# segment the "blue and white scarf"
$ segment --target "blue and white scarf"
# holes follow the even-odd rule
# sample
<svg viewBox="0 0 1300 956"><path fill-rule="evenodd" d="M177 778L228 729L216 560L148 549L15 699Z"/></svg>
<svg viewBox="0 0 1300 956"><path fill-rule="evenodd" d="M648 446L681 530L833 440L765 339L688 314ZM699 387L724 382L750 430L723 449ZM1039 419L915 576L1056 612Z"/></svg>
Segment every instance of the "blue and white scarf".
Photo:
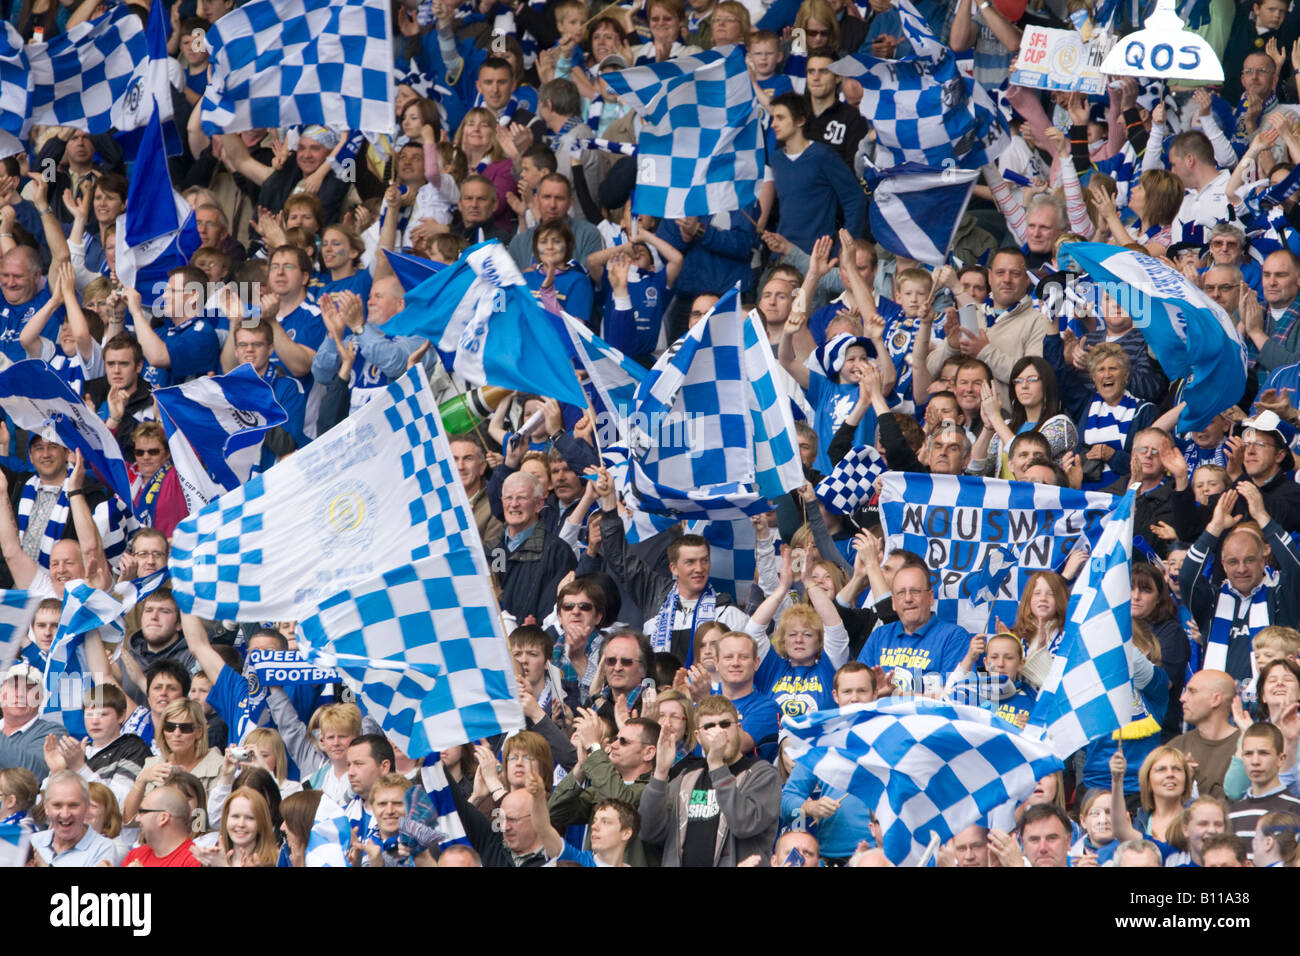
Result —
<svg viewBox="0 0 1300 956"><path fill-rule="evenodd" d="M1225 580L1221 587L1207 641L1204 665L1206 669L1226 671L1228 650L1235 632L1242 626L1246 627L1252 640L1256 633L1271 624L1268 600L1273 588L1279 583L1279 577L1273 569L1266 569L1265 574L1259 585L1247 595L1242 595ZM1254 654L1250 654L1252 676L1257 676Z"/></svg>
<svg viewBox="0 0 1300 956"><path fill-rule="evenodd" d="M1178 437L1177 444L1187 462L1189 475L1193 474L1196 468L1206 465L1215 465L1226 468L1229 455L1226 439L1214 448L1209 450L1201 448L1189 437Z"/></svg>
<svg viewBox="0 0 1300 956"><path fill-rule="evenodd" d="M672 635L677 612L681 605L678 586L675 580L659 611L655 625L655 631L651 641L653 650L657 653L671 651ZM687 646L685 663L688 668L693 663L694 635L699 624L715 620L717 595L710 584L701 593L692 613L689 628L691 638Z"/></svg>
<svg viewBox="0 0 1300 956"><path fill-rule="evenodd" d="M499 115L498 120L499 125L506 126L510 125L516 112L522 105L516 94L512 94L510 99ZM481 93L477 93L473 106L475 108L487 108Z"/></svg>
<svg viewBox="0 0 1300 956"><path fill-rule="evenodd" d="M1118 452L1123 450L1131 423L1143 402L1126 391L1115 408L1107 405L1099 396L1093 400L1089 408L1083 440L1085 445L1105 445ZM1103 463L1101 483L1105 485L1117 480L1119 476L1107 462Z"/></svg>
<svg viewBox="0 0 1300 956"><path fill-rule="evenodd" d="M51 511L40 541L39 564L48 570L50 555L54 544L62 539L69 514L69 502L66 492L60 487L55 505ZM39 477L33 477L26 482L22 489L18 509L17 525L20 539L25 535L32 512L36 502L39 488L43 483Z"/></svg>
<svg viewBox="0 0 1300 956"><path fill-rule="evenodd" d="M1233 113L1234 126L1231 137L1232 144L1237 151L1238 155L1242 154L1255 134L1260 128L1259 124L1263 117L1277 105L1278 100L1275 92L1270 92L1264 100L1261 108L1256 117L1256 130L1248 131L1246 127L1246 115L1249 107L1247 94L1243 93Z"/></svg>

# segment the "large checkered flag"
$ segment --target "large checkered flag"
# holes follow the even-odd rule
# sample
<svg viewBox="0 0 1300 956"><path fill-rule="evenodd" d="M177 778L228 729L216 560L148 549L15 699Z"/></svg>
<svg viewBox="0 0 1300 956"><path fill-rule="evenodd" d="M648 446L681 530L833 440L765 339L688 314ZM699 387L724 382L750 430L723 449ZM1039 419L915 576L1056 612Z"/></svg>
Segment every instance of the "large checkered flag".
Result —
<svg viewBox="0 0 1300 956"><path fill-rule="evenodd" d="M877 135L876 165L886 170L910 162L941 169L955 165L974 170L994 160L1009 141L1008 127L991 97L973 77L962 75L953 52L939 42L909 0L897 0L903 29L916 54L897 60L882 60L863 53L845 57L831 67L836 74L858 80L864 88L859 110L871 123Z"/></svg>
<svg viewBox="0 0 1300 956"><path fill-rule="evenodd" d="M31 622L41 598L40 593L21 590L0 590L0 673L7 671L17 658L28 635Z"/></svg>
<svg viewBox="0 0 1300 956"><path fill-rule="evenodd" d="M881 825L884 852L896 865L917 865L932 835L944 842L974 823L1011 830L1015 806L1031 794L1038 779L1063 768L1046 743L1023 737L1011 726L982 708L917 698L884 700L785 719L782 726L791 733L790 753L826 785L850 792L873 810Z"/></svg>
<svg viewBox="0 0 1300 956"><path fill-rule="evenodd" d="M308 659L320 665L336 667L357 696L363 710L379 722L387 737L417 760L438 750L525 727L512 660L497 609L486 559L476 535L469 546L404 565L324 600L317 614L302 621L298 640ZM452 505L469 511L467 500Z"/></svg>
<svg viewBox="0 0 1300 956"><path fill-rule="evenodd" d="M13 25L6 21L2 23L3 33L0 37L0 159L23 150L19 140L26 135L32 88L31 69L22 38Z"/></svg>
<svg viewBox="0 0 1300 956"><path fill-rule="evenodd" d="M211 135L267 127L274 128L318 124L337 130L356 130L385 134L392 132L393 60L389 4L383 0L252 0L221 18L207 33L213 72L201 105L203 129Z"/></svg>
<svg viewBox="0 0 1300 956"><path fill-rule="evenodd" d="M1134 692L1129 655L1132 642L1130 570L1135 492L1131 487L1118 503L1106 524L1084 572L1073 586L1067 612L1063 639L1026 725L1038 728L1049 738L1054 751L1062 759L1096 739L1112 734L1131 720Z"/></svg>
<svg viewBox="0 0 1300 956"><path fill-rule="evenodd" d="M113 127L135 76L136 66L147 58L147 42L138 17L129 4L111 5L108 12L95 20L82 24L46 43L30 43L25 49L30 63L32 87L30 118L33 124L45 126L70 126L96 134L109 132Z"/></svg>
<svg viewBox="0 0 1300 956"><path fill-rule="evenodd" d="M865 445L851 450L816 487L816 495L829 511L839 514L850 514L868 503L874 492L874 482L886 473L888 467L881 455L873 447Z"/></svg>
<svg viewBox="0 0 1300 956"><path fill-rule="evenodd" d="M466 549L479 539L471 511L463 504L464 494L445 447L445 434L422 366L417 364L362 408L308 446L183 520L175 532L170 564L174 591L182 610L210 620L301 620L330 595L427 556Z"/></svg>
<svg viewBox="0 0 1300 956"><path fill-rule="evenodd" d="M767 501L801 486L804 482L788 400L777 390L774 361L768 341L753 316L741 312L738 289L732 288L674 349L664 354L637 388L635 419L628 428L632 457L628 480L632 488L629 505L660 514L695 519L733 519L768 512Z"/></svg>
<svg viewBox="0 0 1300 956"><path fill-rule="evenodd" d="M743 46L727 45L689 57L683 57L605 75L606 83L639 114L640 128L637 139L638 171L633 200L633 213L663 217L710 216L719 212L746 208L754 202L765 165L761 113L747 69Z"/></svg>

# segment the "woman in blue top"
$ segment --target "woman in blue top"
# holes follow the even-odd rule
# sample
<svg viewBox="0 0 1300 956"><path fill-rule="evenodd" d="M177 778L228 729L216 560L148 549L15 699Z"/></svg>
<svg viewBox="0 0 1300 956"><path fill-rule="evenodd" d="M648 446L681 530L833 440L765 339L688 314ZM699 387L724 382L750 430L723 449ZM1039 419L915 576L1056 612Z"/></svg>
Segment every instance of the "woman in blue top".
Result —
<svg viewBox="0 0 1300 956"><path fill-rule="evenodd" d="M1160 844L1168 844L1171 824L1183 817L1185 806L1190 799L1194 776L1184 754L1175 748L1166 745L1158 747L1145 758L1138 772L1142 808L1134 816L1130 825L1127 815L1116 816L1114 822L1116 838L1123 841L1148 837ZM1128 765L1123 749L1119 749L1111 759L1109 766L1112 779L1112 806L1122 809L1124 782Z"/></svg>
<svg viewBox="0 0 1300 956"><path fill-rule="evenodd" d="M78 287L82 290L94 278L108 273L107 250L113 243L113 236L108 232L125 210L128 182L121 174L107 173L84 185L80 197L73 197L65 193L65 204L74 217L68 240L73 259L74 269L78 266L76 254L79 246L82 253L80 267L77 271Z"/></svg>
<svg viewBox="0 0 1300 956"><path fill-rule="evenodd" d="M536 228L533 238L533 253L535 265L523 274L528 287L545 308L557 314L562 310L587 324L591 324L594 297L590 280L584 269L571 259L576 245L572 230L565 221L557 219L544 222Z"/></svg>
<svg viewBox="0 0 1300 956"><path fill-rule="evenodd" d="M365 250L364 242L351 227L341 224L328 226L323 232L320 251L327 278L321 294L351 291L358 295L364 303L368 300L372 281L370 271L360 267L361 258Z"/></svg>
<svg viewBox="0 0 1300 956"><path fill-rule="evenodd" d="M834 674L848 657L848 636L834 603L835 586L833 576L822 568L823 573L813 578L813 566L809 566L803 579L808 604L792 604L783 611L771 640L770 652L762 655L754 679L754 690L772 695L782 715L801 716L816 710L835 706L832 695ZM766 628L781 607L786 604L794 574L794 549L786 548L778 588L756 609L745 629L759 643L760 651L767 642Z"/></svg>

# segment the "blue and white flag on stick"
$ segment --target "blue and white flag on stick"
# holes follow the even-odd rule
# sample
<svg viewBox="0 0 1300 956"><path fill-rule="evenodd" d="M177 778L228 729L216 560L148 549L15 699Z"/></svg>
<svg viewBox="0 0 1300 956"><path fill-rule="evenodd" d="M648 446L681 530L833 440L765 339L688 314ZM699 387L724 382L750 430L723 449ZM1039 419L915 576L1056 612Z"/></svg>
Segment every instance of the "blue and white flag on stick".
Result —
<svg viewBox="0 0 1300 956"><path fill-rule="evenodd" d="M32 92L31 68L21 35L9 21L4 21L0 38L0 132L8 138L0 143L0 158L14 154L5 147L16 145L20 147L19 139L26 137Z"/></svg>
<svg viewBox="0 0 1300 956"><path fill-rule="evenodd" d="M746 65L744 47L727 45L697 54L604 75L605 82L639 115L640 126L637 138L638 172L633 198L633 213L671 218L714 215L719 212L743 209L754 203L765 166L762 115Z"/></svg>
<svg viewBox="0 0 1300 956"><path fill-rule="evenodd" d="M139 18L129 4L109 5L108 11L97 19L81 24L47 42L27 44L26 51L32 75L31 122L43 126L70 126L95 134L107 133L123 119L128 91L135 77L136 66L147 57L147 41Z"/></svg>
<svg viewBox="0 0 1300 956"><path fill-rule="evenodd" d="M0 673L5 672L16 661L29 632L31 622L42 597L38 594L22 590L0 590Z"/></svg>
<svg viewBox="0 0 1300 956"><path fill-rule="evenodd" d="M445 368L471 384L490 384L543 395L581 407L586 403L583 392L574 376L559 318L551 315L534 298L513 261L499 241L493 240L470 247L455 264L442 270L406 294L404 309L385 323L386 335L415 335L429 339L440 354Z"/></svg>
<svg viewBox="0 0 1300 956"><path fill-rule="evenodd" d="M316 810L305 853L305 867L347 867L347 852L351 844L352 829L345 811L328 796L322 795Z"/></svg>
<svg viewBox="0 0 1300 956"><path fill-rule="evenodd" d="M435 757L430 761L428 757L420 772L421 787L413 787L407 794L407 816L402 823L402 836L410 835L422 849L436 844L443 847L455 844L468 845L469 841L457 810L445 769L440 760ZM416 831L416 826L423 827L422 831Z"/></svg>
<svg viewBox="0 0 1300 956"><path fill-rule="evenodd" d="M287 415L276 399L272 386L246 363L228 373L154 391L168 443L191 512L249 480L260 455L266 431L287 421Z"/></svg>
<svg viewBox="0 0 1300 956"><path fill-rule="evenodd" d="M57 633L49 651L44 678L43 713L57 715L70 734L76 737L84 736L86 732L82 711L85 694L93 688L95 681L89 670L83 647L86 633L102 629L101 638L108 643L118 643L126 637L122 616L129 608L108 594L93 587L83 580L73 580L65 585L62 613Z"/></svg>
<svg viewBox="0 0 1300 956"><path fill-rule="evenodd" d="M789 404L777 388L774 361L765 333L740 307L738 289L730 289L703 320L662 357L637 389L635 414L629 429L632 458L629 474L633 505L662 515L711 520L740 518L769 511L767 501L801 486L804 481Z"/></svg>
<svg viewBox="0 0 1300 956"><path fill-rule="evenodd" d="M1027 728L1036 727L1046 734L1055 753L1063 759L1096 739L1113 734L1132 720L1134 692L1127 647L1132 644L1131 591L1130 571L1135 491L1131 488L1116 505L1085 568L1073 586L1067 610L1063 638L1028 719Z"/></svg>
<svg viewBox="0 0 1300 956"><path fill-rule="evenodd" d="M909 163L887 171L868 171L868 181L874 191L869 213L871 235L883 246L898 255L936 266L946 263L979 173L975 170L953 168L939 169Z"/></svg>
<svg viewBox="0 0 1300 956"><path fill-rule="evenodd" d="M201 104L203 130L210 135L267 127L275 129L314 124L340 131L351 130L385 134L392 133L393 58L389 4L384 0L251 0L221 18L208 32L212 75Z"/></svg>
<svg viewBox="0 0 1300 956"><path fill-rule="evenodd" d="M924 557L936 592L935 612L941 619L957 623L970 633L986 633L995 617L1008 623L1014 620L1025 582L1034 571L1060 569L1080 536L1094 542L1101 534L1101 521L1112 509L1116 499L1112 495L1002 479L889 472L883 477L879 505L886 555L901 547ZM1009 546L1019 558L1008 574L990 581L984 571L993 554ZM977 601L974 591L985 591Z"/></svg>
<svg viewBox="0 0 1300 956"><path fill-rule="evenodd" d="M1062 248L1062 260L1073 260L1104 291L1128 312L1170 379L1185 378L1180 398L1186 403L1176 428L1180 433L1204 429L1220 412L1239 401L1246 387L1247 353L1231 317L1215 302L1180 273L1148 255L1101 243L1066 243Z"/></svg>
<svg viewBox="0 0 1300 956"><path fill-rule="evenodd" d="M181 155L182 148L173 113L169 76L167 47L170 30L168 11L160 0L152 0L149 16L145 27L146 55L137 63L114 123L119 132L116 137L128 161L134 161L138 156L144 129L150 121L151 113L156 109L161 126L167 156Z"/></svg>
<svg viewBox="0 0 1300 956"><path fill-rule="evenodd" d="M884 854L897 865L917 865L933 835L945 842L973 823L1012 831L1015 807L1033 792L1037 780L1063 768L1047 743L1024 737L1012 726L982 708L918 698L884 700L784 719L782 726L791 733L790 754L826 785L851 793L873 810L881 825Z"/></svg>
<svg viewBox="0 0 1300 956"><path fill-rule="evenodd" d="M137 159L130 184L124 213L118 217L116 233L116 272L123 284L136 289L142 294L146 307L150 307L163 294L169 270L185 265L201 244L194 213L186 201L173 189L168 168L161 122L154 111L147 122L139 139Z"/></svg>
<svg viewBox="0 0 1300 956"><path fill-rule="evenodd" d="M864 88L859 110L872 123L877 135L876 165L886 169L912 162L928 167L977 169L995 159L1010 140L1007 125L991 96L972 77L961 74L955 55L936 39L921 16L903 0L899 4L903 29L916 53L898 60L882 60L863 53L845 57L831 67L836 74L858 80Z"/></svg>
<svg viewBox="0 0 1300 956"><path fill-rule="evenodd" d="M874 493L874 482L889 470L883 458L874 447L863 445L851 450L816 487L816 495L829 511L839 514L850 514L867 504Z"/></svg>
<svg viewBox="0 0 1300 956"><path fill-rule="evenodd" d="M415 759L460 744L524 727L513 663L496 604L486 557L476 534L463 538L462 545L399 567L324 599L317 613L304 619L299 628L299 647L308 659L322 666L337 668L357 697L360 708L378 722L388 738ZM452 504L468 509L468 500Z"/></svg>
<svg viewBox="0 0 1300 956"><path fill-rule="evenodd" d="M600 448L627 444L627 423L635 412L635 392L648 373L646 369L592 332L586 324L566 313L562 313L563 329L568 335L571 352L579 370L587 373L586 389L588 400L597 417L596 425Z"/></svg>
<svg viewBox="0 0 1300 956"><path fill-rule="evenodd" d="M101 419L74 394L64 380L43 361L29 359L17 363L0 373L0 405L11 417L15 425L72 450L79 450L99 480L125 503L130 503L132 499L126 464L116 439Z"/></svg>
<svg viewBox="0 0 1300 956"><path fill-rule="evenodd" d="M300 620L328 596L426 556L460 550L478 541L477 528L447 450L445 433L422 366L417 365L384 389L374 399L306 447L182 520L175 533L170 563L174 593L183 611L211 620Z"/></svg>

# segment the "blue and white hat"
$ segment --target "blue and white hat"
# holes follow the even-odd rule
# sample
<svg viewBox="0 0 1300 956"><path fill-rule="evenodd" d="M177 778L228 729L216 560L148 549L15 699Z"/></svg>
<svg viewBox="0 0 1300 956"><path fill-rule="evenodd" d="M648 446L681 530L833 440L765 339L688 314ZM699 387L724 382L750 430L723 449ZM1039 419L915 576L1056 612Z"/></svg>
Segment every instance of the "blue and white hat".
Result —
<svg viewBox="0 0 1300 956"><path fill-rule="evenodd" d="M817 371L833 382L838 382L840 373L844 367L849 347L860 346L864 348L869 358L876 358L876 349L870 339L864 336L854 336L848 333L840 333L815 350L807 361L806 366L811 370Z"/></svg>

